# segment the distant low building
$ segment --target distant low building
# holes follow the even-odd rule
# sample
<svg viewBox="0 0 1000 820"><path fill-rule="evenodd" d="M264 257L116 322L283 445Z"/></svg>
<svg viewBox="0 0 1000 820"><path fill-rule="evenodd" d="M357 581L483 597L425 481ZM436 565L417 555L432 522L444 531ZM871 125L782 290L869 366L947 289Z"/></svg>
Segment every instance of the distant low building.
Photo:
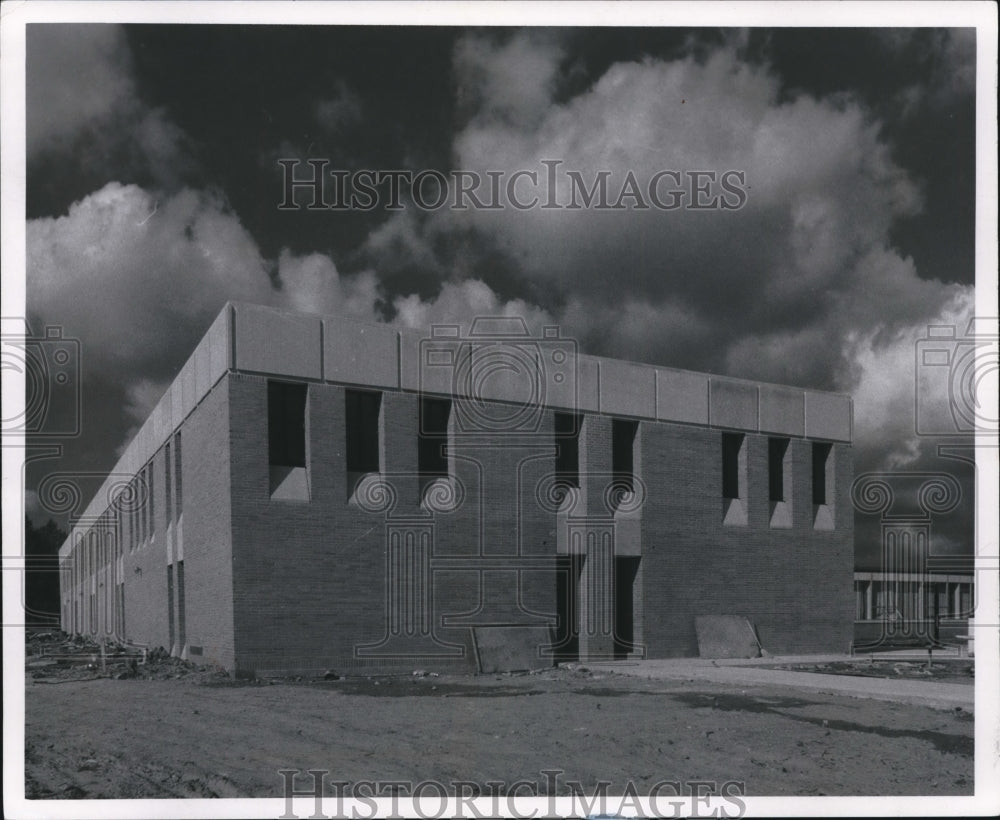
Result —
<svg viewBox="0 0 1000 820"><path fill-rule="evenodd" d="M959 636L967 636L974 606L974 577L972 573L942 572L871 572L854 572L855 606L855 647L867 646L957 642Z"/></svg>

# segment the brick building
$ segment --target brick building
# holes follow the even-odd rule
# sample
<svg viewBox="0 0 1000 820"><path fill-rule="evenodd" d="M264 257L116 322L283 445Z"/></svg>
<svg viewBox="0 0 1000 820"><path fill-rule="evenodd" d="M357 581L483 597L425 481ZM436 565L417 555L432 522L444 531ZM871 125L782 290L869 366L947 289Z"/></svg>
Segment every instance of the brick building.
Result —
<svg viewBox="0 0 1000 820"><path fill-rule="evenodd" d="M469 328L437 327L429 334L232 303L223 310L72 530L60 554L63 629L157 647L245 675L296 671L515 668L566 658L697 656L696 615L745 615L769 652L848 651L853 627L853 531L850 397L585 356L552 328L533 338L519 320L478 318Z"/></svg>

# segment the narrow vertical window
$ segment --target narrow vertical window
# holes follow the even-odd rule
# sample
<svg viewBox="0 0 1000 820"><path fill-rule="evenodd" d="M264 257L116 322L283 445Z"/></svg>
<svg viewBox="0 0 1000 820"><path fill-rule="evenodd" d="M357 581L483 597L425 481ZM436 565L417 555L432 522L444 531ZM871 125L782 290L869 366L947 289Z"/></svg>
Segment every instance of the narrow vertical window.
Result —
<svg viewBox="0 0 1000 820"><path fill-rule="evenodd" d="M173 465L171 445L168 441L165 446L164 453L164 479L165 501L165 521L168 528L173 520L172 472Z"/></svg>
<svg viewBox="0 0 1000 820"><path fill-rule="evenodd" d="M295 383L277 382L268 382L268 434L269 464L273 466L292 467L305 467L305 409L307 385Z"/></svg>
<svg viewBox="0 0 1000 820"><path fill-rule="evenodd" d="M155 535L156 528L155 519L155 500L154 461L151 461L147 468L149 501L149 533L151 540Z"/></svg>
<svg viewBox="0 0 1000 820"><path fill-rule="evenodd" d="M169 651L172 653L176 638L175 625L174 594L174 564L168 564L167 569L167 608L168 630L170 649Z"/></svg>
<svg viewBox="0 0 1000 820"><path fill-rule="evenodd" d="M129 520L130 540L130 546L133 551L138 547L138 532L139 504L141 488L137 478L131 482L132 490Z"/></svg>
<svg viewBox="0 0 1000 820"><path fill-rule="evenodd" d="M272 381L268 383L268 434L269 490L272 498L279 500L309 500L309 494L306 464L307 437L306 432L306 414L308 385L300 383Z"/></svg>
<svg viewBox="0 0 1000 820"><path fill-rule="evenodd" d="M178 432L174 438L174 453L175 461L174 472L175 494L175 515L179 518L183 512L182 475L181 432Z"/></svg>
<svg viewBox="0 0 1000 820"><path fill-rule="evenodd" d="M138 541L140 546L145 543L146 535L146 519L148 508L148 485L145 479L144 469L140 473L137 479L141 495L140 497L141 501L139 509L138 522Z"/></svg>
<svg viewBox="0 0 1000 820"><path fill-rule="evenodd" d="M131 483L131 493L129 513L129 538L130 548L133 552L138 546L138 509L140 488L137 479L133 479Z"/></svg>
<svg viewBox="0 0 1000 820"><path fill-rule="evenodd" d="M770 526L775 527L792 527L791 495L792 473L790 440L786 438L768 438L768 477L770 508Z"/></svg>
<svg viewBox="0 0 1000 820"><path fill-rule="evenodd" d="M723 521L724 525L744 525L748 524L746 436L741 433L722 433L721 441Z"/></svg>
<svg viewBox="0 0 1000 820"><path fill-rule="evenodd" d="M768 465L769 487L769 497L772 502L785 502L785 485L784 478L785 458L788 450L789 440L784 438L769 438L768 443Z"/></svg>
<svg viewBox="0 0 1000 820"><path fill-rule="evenodd" d="M381 451L381 393L369 391L345 390L345 435L346 469L348 480L348 497L352 496L360 479L366 475L380 473L382 464Z"/></svg>
<svg viewBox="0 0 1000 820"><path fill-rule="evenodd" d="M831 451L831 445L827 443L814 443L812 449L812 481L813 503L817 505L828 505L828 484L827 479L828 463Z"/></svg>
<svg viewBox="0 0 1000 820"><path fill-rule="evenodd" d="M449 422L452 408L451 400L431 398L421 398L419 412L418 459L418 469L423 486L437 478L443 478L449 475L448 455L447 451Z"/></svg>
<svg viewBox="0 0 1000 820"><path fill-rule="evenodd" d="M722 433L722 494L724 499L738 499L742 497L741 464L743 447L745 438L744 434Z"/></svg>
<svg viewBox="0 0 1000 820"><path fill-rule="evenodd" d="M125 606L124 583L117 584L118 597L118 619L119 635L122 641L126 640L125 621Z"/></svg>
<svg viewBox="0 0 1000 820"><path fill-rule="evenodd" d="M634 489L635 462L634 448L638 426L638 422L620 419L612 419L612 468L616 481L620 482L629 490Z"/></svg>
<svg viewBox="0 0 1000 820"><path fill-rule="evenodd" d="M151 534L151 519L152 497L151 474L148 464L143 471L143 479L145 483L145 499L144 510L143 533L144 541L148 540Z"/></svg>
<svg viewBox="0 0 1000 820"><path fill-rule="evenodd" d="M830 530L835 529L835 525L833 505L834 499L834 462L832 444L815 442L812 446L812 493L815 529Z"/></svg>
<svg viewBox="0 0 1000 820"><path fill-rule="evenodd" d="M184 561L177 561L176 567L177 603L177 626L178 654L182 654L186 643L186 615L185 592Z"/></svg>
<svg viewBox="0 0 1000 820"><path fill-rule="evenodd" d="M572 413L554 412L554 433L556 449L555 470L561 482L566 485L579 488L579 438L582 425L582 415Z"/></svg>

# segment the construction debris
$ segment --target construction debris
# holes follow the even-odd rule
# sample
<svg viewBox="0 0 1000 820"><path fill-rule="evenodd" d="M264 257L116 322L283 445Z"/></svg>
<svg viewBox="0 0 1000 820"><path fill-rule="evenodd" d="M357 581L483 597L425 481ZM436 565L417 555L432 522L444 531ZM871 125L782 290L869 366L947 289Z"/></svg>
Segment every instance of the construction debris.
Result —
<svg viewBox="0 0 1000 820"><path fill-rule="evenodd" d="M75 680L106 678L117 680L159 680L192 676L203 677L228 677L228 673L218 667L199 665L172 656L161 646L150 650L109 640L103 644L89 638L54 632L27 634L25 646L25 667L35 683L53 683Z"/></svg>

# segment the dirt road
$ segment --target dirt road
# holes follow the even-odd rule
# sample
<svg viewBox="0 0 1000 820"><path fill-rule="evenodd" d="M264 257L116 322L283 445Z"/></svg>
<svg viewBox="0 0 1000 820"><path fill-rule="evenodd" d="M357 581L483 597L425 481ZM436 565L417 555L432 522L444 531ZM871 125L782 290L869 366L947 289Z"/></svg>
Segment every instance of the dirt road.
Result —
<svg viewBox="0 0 1000 820"><path fill-rule="evenodd" d="M331 780L411 780L534 781L545 792L544 768L562 770L556 793L568 793L570 780L592 789L599 780L613 781L612 794L631 779L639 791L659 780L744 781L747 795L971 795L973 786L973 722L971 713L809 693L801 696L788 688L640 680L604 672L558 669L525 676L421 677L241 684L211 675L162 680L100 678L81 681L26 677L26 788L28 797L130 798L145 797L282 797L281 769L327 769Z"/></svg>

